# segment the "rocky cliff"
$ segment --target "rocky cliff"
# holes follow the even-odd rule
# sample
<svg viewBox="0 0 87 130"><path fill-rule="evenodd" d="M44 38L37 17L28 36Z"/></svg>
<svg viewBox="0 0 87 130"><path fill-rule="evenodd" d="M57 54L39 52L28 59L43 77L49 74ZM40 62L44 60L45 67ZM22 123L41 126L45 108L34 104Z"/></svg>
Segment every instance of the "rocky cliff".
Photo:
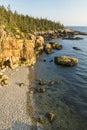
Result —
<svg viewBox="0 0 87 130"><path fill-rule="evenodd" d="M36 62L36 55L37 55L43 51L43 45L44 41L43 37L39 36L31 35L30 36L28 39L24 38L20 39L17 39L14 35L12 36L5 30L6 29L1 27L0 30L0 66L2 69L8 66L12 68L13 68L19 65L34 65Z"/></svg>

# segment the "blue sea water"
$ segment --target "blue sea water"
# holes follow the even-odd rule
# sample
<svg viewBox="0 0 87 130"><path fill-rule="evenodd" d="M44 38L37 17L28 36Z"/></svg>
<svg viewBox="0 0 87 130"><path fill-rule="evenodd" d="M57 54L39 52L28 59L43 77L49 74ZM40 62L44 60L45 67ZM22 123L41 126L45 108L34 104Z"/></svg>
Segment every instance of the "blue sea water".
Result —
<svg viewBox="0 0 87 130"><path fill-rule="evenodd" d="M68 26L68 28L78 31L85 32L87 32L87 26Z"/></svg>
<svg viewBox="0 0 87 130"><path fill-rule="evenodd" d="M51 103L48 103L50 107L46 108L52 111L58 115L57 121L58 122L59 124L63 123L64 127L59 126L57 127L61 129L59 130L87 130L87 125L84 125L84 123L82 123L87 121L87 36L81 35L77 36L83 38L83 40L72 40L54 39L50 41L57 42L58 42L63 45L63 49L58 51L53 51L56 52L50 55L43 54L38 60L38 61L34 69L35 69L36 77L38 79L43 79L47 81L60 79L59 80L62 82L57 86L52 87L54 88L50 88L46 86L48 91L47 90L48 96L50 93L50 99L48 99L47 95L45 95L45 99L43 101L45 105L45 103L46 100ZM63 67L59 65L55 65L55 63L49 61L54 60L55 55L56 56L63 56L61 55L65 55L78 58L79 62L76 66L72 67ZM87 32L87 27L68 27L70 28L78 31ZM74 50L73 47L77 47L82 50ZM46 112L45 107L44 105L44 110L42 107L43 107L43 104L41 108L40 110L41 112L41 109ZM64 116L61 123L58 120L61 120L62 119L58 117L61 117ZM70 110L75 114L69 114L71 113L67 111ZM53 129L55 130L58 128L53 126L53 127L49 129L55 128ZM65 114L63 113L69 113L65 116L63 115ZM42 62L45 58L46 62ZM68 125L67 126L66 123L67 121L68 123ZM72 120L69 123L68 121ZM57 126L57 123L54 124ZM37 100L37 104L39 104L38 102ZM58 105L58 107L54 108ZM78 118L75 116L79 116ZM51 102L52 100L52 104ZM60 106L60 110L59 108ZM62 109L62 113L61 111Z"/></svg>

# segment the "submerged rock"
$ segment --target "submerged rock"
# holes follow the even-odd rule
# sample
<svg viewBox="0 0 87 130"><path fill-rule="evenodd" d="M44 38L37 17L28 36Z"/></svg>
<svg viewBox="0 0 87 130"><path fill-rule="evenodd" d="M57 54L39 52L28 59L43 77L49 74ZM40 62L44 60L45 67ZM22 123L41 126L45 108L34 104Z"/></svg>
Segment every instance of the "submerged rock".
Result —
<svg viewBox="0 0 87 130"><path fill-rule="evenodd" d="M37 88L36 90L41 93L47 92L46 91L46 89L44 88Z"/></svg>
<svg viewBox="0 0 87 130"><path fill-rule="evenodd" d="M46 85L46 81L45 80L41 80L39 83L39 85Z"/></svg>
<svg viewBox="0 0 87 130"><path fill-rule="evenodd" d="M39 121L38 119L39 123L44 124L45 122L45 121L44 117L39 117Z"/></svg>
<svg viewBox="0 0 87 130"><path fill-rule="evenodd" d="M56 84L60 83L60 80L56 80L55 83L58 83Z"/></svg>
<svg viewBox="0 0 87 130"><path fill-rule="evenodd" d="M54 81L50 81L49 84L49 86L53 86L55 82Z"/></svg>
<svg viewBox="0 0 87 130"><path fill-rule="evenodd" d="M62 56L58 57L55 57L54 60L55 64L66 66L73 66L77 65L78 61L78 59L76 58L74 58L66 56Z"/></svg>
<svg viewBox="0 0 87 130"><path fill-rule="evenodd" d="M43 62L46 62L46 59L44 59Z"/></svg>
<svg viewBox="0 0 87 130"><path fill-rule="evenodd" d="M54 61L52 60L49 61L50 63Z"/></svg>
<svg viewBox="0 0 87 130"><path fill-rule="evenodd" d="M82 50L77 47L73 47L73 49L78 50Z"/></svg>
<svg viewBox="0 0 87 130"><path fill-rule="evenodd" d="M54 113L50 112L51 113L47 113L46 115L48 119L51 123L55 120L56 117Z"/></svg>

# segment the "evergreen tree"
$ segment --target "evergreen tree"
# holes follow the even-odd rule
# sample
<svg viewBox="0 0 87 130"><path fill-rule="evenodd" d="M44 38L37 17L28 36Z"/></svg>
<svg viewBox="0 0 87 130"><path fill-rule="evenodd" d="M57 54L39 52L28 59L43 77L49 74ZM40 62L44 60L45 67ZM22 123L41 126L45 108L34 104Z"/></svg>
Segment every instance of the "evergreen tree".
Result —
<svg viewBox="0 0 87 130"><path fill-rule="evenodd" d="M15 28L16 29L18 28L21 32L26 33L40 31L42 31L55 30L64 28L64 26L59 22L52 21L47 19L48 18L42 19L44 18L36 18L26 15L26 16L22 14L18 14L16 10L14 13L11 11L10 5L9 4L6 10L4 6L0 6L0 25L5 25L11 32L15 32Z"/></svg>

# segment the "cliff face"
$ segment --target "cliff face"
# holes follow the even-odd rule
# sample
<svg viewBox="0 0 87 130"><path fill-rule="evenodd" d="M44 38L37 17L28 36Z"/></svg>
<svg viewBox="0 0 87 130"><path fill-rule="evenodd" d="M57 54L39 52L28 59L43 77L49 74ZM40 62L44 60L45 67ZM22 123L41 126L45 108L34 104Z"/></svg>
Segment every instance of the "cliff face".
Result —
<svg viewBox="0 0 87 130"><path fill-rule="evenodd" d="M0 31L0 65L2 68L8 66L12 68L15 66L19 65L23 65L25 64L31 66L29 65L34 65L36 62L36 53L39 53L42 49L43 51L43 46L44 40L43 38L39 36L40 37L37 37L33 35L31 35L31 38L29 40L25 39L17 39L13 36L11 36L4 30L6 29L1 28Z"/></svg>

